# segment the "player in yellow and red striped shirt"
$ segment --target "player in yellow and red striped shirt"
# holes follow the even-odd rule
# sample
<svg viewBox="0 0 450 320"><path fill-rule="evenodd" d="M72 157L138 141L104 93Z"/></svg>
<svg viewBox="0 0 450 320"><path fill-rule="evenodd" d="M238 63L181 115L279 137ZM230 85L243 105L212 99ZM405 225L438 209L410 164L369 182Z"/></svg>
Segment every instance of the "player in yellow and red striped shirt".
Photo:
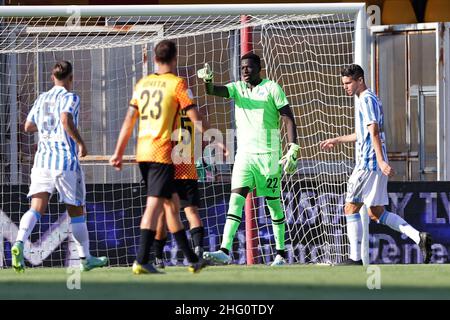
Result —
<svg viewBox="0 0 450 320"><path fill-rule="evenodd" d="M202 221L199 215L200 197L198 185L198 178L194 155L195 145L195 140L193 135L194 131L194 125L187 115L185 111L181 110L179 114L179 128L186 131L178 136L178 143L187 145L191 155L186 163L183 162L175 165L175 187L180 198L181 207L184 211L190 227L191 239L193 243L195 253L201 258L203 253L203 249L204 229ZM160 268L165 268L163 254L163 250L167 240L167 234L164 213L159 219L154 243L155 257L155 265ZM184 135L189 133L188 138Z"/></svg>
<svg viewBox="0 0 450 320"><path fill-rule="evenodd" d="M177 59L177 50L174 42L163 40L155 46L155 60L159 72L145 77L137 83L119 136L114 155L110 158L110 164L120 171L122 164L122 160L125 149L136 121L139 117L139 127L136 159L139 165L147 190L147 205L140 224L141 235L138 253L132 269L134 274L151 273L159 273L149 261L149 253L154 240L158 218L164 209L169 230L174 236L178 245L190 263L189 269L192 273L198 271L205 266L189 247L185 231L179 215L179 198L174 187L174 166L171 158L172 150L171 134L176 125L177 115L183 109L191 121L202 123L198 130L204 132L209 126L200 116L194 104L192 94L187 88L186 82L175 74Z"/></svg>

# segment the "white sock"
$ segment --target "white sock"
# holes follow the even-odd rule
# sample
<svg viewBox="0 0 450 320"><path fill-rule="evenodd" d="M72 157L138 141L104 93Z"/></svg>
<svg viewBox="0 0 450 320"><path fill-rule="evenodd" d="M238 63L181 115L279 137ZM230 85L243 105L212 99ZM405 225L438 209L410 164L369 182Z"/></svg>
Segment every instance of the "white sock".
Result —
<svg viewBox="0 0 450 320"><path fill-rule="evenodd" d="M404 234L413 240L418 245L420 241L419 231L414 228L406 222L403 218L396 214L389 212L386 209L380 217L378 223L386 225L395 230Z"/></svg>
<svg viewBox="0 0 450 320"><path fill-rule="evenodd" d="M72 232L78 252L80 258L91 258L89 247L89 237L88 232L85 215L71 218Z"/></svg>
<svg viewBox="0 0 450 320"><path fill-rule="evenodd" d="M356 214L346 215L347 227L347 231L348 237L350 244L350 259L356 261L361 260L361 254L362 232L362 225L361 218L359 213L354 213Z"/></svg>
<svg viewBox="0 0 450 320"><path fill-rule="evenodd" d="M20 241L25 242L25 241L30 235L33 229L36 224L40 219L41 216L39 212L31 208L21 217L18 233L16 239L16 241Z"/></svg>

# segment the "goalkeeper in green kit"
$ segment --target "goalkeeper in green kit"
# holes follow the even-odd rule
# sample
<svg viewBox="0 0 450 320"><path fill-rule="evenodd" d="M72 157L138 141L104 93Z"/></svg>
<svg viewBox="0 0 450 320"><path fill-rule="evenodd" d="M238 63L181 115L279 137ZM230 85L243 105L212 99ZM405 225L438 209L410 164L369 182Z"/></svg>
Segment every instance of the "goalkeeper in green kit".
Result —
<svg viewBox="0 0 450 320"><path fill-rule="evenodd" d="M204 252L203 258L217 264L227 264L231 262L230 252L234 237L242 218L242 212L247 194L255 188L257 196L264 196L270 212L277 253L271 266L276 266L286 264L285 249L285 218L281 203L280 194L281 174L282 166L286 173L291 174L297 170L297 156L300 149L296 142L297 138L295 120L285 94L280 86L273 81L260 78L261 66L260 57L253 53L248 53L241 57L241 76L243 81L232 82L224 86L216 85L212 83L213 74L208 65L198 71L198 77L204 80L207 94L233 99L235 103L235 117L237 144L237 152L233 169L229 205L220 250L213 252ZM287 154L281 157L281 144L279 124L280 115L286 125L289 147Z"/></svg>

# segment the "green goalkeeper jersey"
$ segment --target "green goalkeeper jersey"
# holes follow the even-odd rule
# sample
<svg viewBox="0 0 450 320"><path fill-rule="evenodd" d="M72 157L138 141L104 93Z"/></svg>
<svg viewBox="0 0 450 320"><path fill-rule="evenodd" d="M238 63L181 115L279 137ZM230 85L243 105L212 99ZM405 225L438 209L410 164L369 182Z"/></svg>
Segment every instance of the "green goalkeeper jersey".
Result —
<svg viewBox="0 0 450 320"><path fill-rule="evenodd" d="M226 85L229 93L229 98L235 99L235 117L237 142L238 152L257 153L262 153L279 152L281 147L279 124L279 109L289 104L284 92L280 86L275 82L264 78L259 85L251 89L247 86L246 82L242 81L233 82Z"/></svg>

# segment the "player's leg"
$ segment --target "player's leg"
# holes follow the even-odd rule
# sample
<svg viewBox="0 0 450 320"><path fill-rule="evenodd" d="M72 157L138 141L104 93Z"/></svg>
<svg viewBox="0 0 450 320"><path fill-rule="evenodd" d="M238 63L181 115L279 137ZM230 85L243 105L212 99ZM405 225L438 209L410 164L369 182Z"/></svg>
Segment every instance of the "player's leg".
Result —
<svg viewBox="0 0 450 320"><path fill-rule="evenodd" d="M45 214L49 199L50 194L46 192L42 192L32 195L32 198L30 208L22 217L20 221L19 229L17 234L16 241L25 242L29 237L36 223L40 220L41 216Z"/></svg>
<svg viewBox="0 0 450 320"><path fill-rule="evenodd" d="M233 189L232 188L229 202L229 206L227 214L223 233L223 237L221 245L219 250L212 252L203 252L203 258L214 263L219 264L228 264L232 261L230 253L235 235L240 224L242 219L242 211L245 204L245 200L247 195L249 191L249 187L243 187L239 188Z"/></svg>
<svg viewBox="0 0 450 320"><path fill-rule="evenodd" d="M387 211L384 206L371 206L368 211L370 218L376 222L387 226L394 230L399 232L407 236L411 239L417 244L419 244L421 240L420 232L406 222L403 218L396 214L391 212Z"/></svg>
<svg viewBox="0 0 450 320"><path fill-rule="evenodd" d="M133 274L161 273L149 262L150 256L150 251L155 238L158 219L163 209L165 198L158 196L149 196L148 194L147 199L146 208L141 219L140 228L140 238L137 256L132 268Z"/></svg>
<svg viewBox="0 0 450 320"><path fill-rule="evenodd" d="M355 169L352 174L348 182L347 187L346 203L344 207L344 211L346 219L347 234L350 246L350 258L341 263L343 265L362 265L361 249L363 230L360 213L360 210L363 204L363 190L367 181L368 171L360 170Z"/></svg>
<svg viewBox="0 0 450 320"><path fill-rule="evenodd" d="M89 271L95 268L99 268L107 265L108 261L107 257L104 256L100 257L95 257L90 254L89 232L87 227L85 210L84 206L77 206L66 204L67 211L70 218L70 222L73 236L80 260L80 271Z"/></svg>
<svg viewBox="0 0 450 320"><path fill-rule="evenodd" d="M227 264L231 262L230 253L235 235L242 219L242 212L248 192L253 189L255 184L254 179L248 159L248 155L238 153L235 159L235 163L233 169L231 187L231 192L226 220L224 228L222 242L219 250L212 252L204 252L203 257L205 259L220 264Z"/></svg>
<svg viewBox="0 0 450 320"><path fill-rule="evenodd" d="M285 239L285 216L282 207L280 198L270 197L266 197L266 203L268 207L271 216L273 233L274 233L275 243L277 253L273 262L270 266L277 266L286 264Z"/></svg>
<svg viewBox="0 0 450 320"><path fill-rule="evenodd" d="M364 202L369 209L368 212L370 218L378 223L386 225L392 229L402 233L407 236L419 245L423 255L424 263L429 263L431 258L432 252L431 248L432 242L431 236L428 233L420 232L407 223L402 217L386 210L384 206L388 204L388 195L387 191L388 177L379 172L371 172L370 183L368 184L370 187L364 196Z"/></svg>
<svg viewBox="0 0 450 320"><path fill-rule="evenodd" d="M432 245L432 239L430 234L425 232L420 232L406 222L403 218L396 214L391 212L387 211L384 206L373 206L368 209L370 218L378 223L386 225L392 229L397 231L407 236L411 239L418 245L421 250L423 257L423 262L427 264L431 261L432 251L431 247Z"/></svg>
<svg viewBox="0 0 450 320"><path fill-rule="evenodd" d="M134 274L156 273L160 273L149 260L150 256L150 252L155 238L158 219L162 212L164 207L164 201L171 198L174 189L173 184L174 169L173 165L150 162L140 162L139 167L146 187L147 201L146 208L141 219L140 230L140 239L138 252L136 260L133 264L132 270Z"/></svg>
<svg viewBox="0 0 450 320"><path fill-rule="evenodd" d="M167 229L165 211L164 213L163 211L158 220L155 238L154 244L155 260L155 266L161 269L165 267L164 261L164 257L163 250L164 252L164 247L167 241Z"/></svg>
<svg viewBox="0 0 450 320"><path fill-rule="evenodd" d="M199 215L198 209L200 205L200 196L199 191L198 184L197 180L187 179L176 179L176 187L178 194L180 198L180 203L181 207L184 211L190 227L190 231L192 243L193 243L194 251L197 255L197 256L201 258L203 254L203 249L204 229L202 221Z"/></svg>
<svg viewBox="0 0 450 320"><path fill-rule="evenodd" d="M189 223L191 238L194 247L194 251L197 256L201 258L203 255L203 250L204 228L201 220L199 214L197 206L188 206L184 208L185 215Z"/></svg>
<svg viewBox="0 0 450 320"><path fill-rule="evenodd" d="M15 271L20 273L24 272L25 268L24 259L24 243L29 237L36 224L40 219L41 217L46 211L47 206L50 194L46 192L38 192L40 193L33 194L32 197L30 209L23 215L20 221L19 228L15 242L11 249L12 259L12 265Z"/></svg>
<svg viewBox="0 0 450 320"><path fill-rule="evenodd" d="M92 269L105 266L109 260L105 257L95 257L91 256L89 248L89 235L86 222L85 205L86 194L84 174L80 167L76 171L61 171L53 173L56 188L58 192L60 201L65 203L68 214L71 222L72 234L80 259L80 269L83 271L88 271Z"/></svg>
<svg viewBox="0 0 450 320"><path fill-rule="evenodd" d="M258 155L254 160L255 165L253 174L255 178L257 196L264 196L271 216L273 233L274 234L276 250L277 253L271 266L278 266L286 264L285 239L285 217L280 198L281 192L281 166L279 163L279 155L275 153L269 153L271 154Z"/></svg>
<svg viewBox="0 0 450 320"><path fill-rule="evenodd" d="M184 255L187 259L190 265L189 267L189 271L194 273L199 271L206 266L206 265L202 259L201 261L190 247L188 241L184 227L180 217L179 211L180 207L178 194L174 192L170 201L166 200L164 204L164 209L166 216L166 220L169 231L173 235L179 249L181 249Z"/></svg>
<svg viewBox="0 0 450 320"><path fill-rule="evenodd" d="M407 223L403 218L396 214L391 212L387 211L384 206L371 206L368 211L370 218L377 223L385 225L396 231L397 231L407 236L411 239L417 244L419 244L421 239L420 232Z"/></svg>
<svg viewBox="0 0 450 320"><path fill-rule="evenodd" d="M363 204L361 203L357 203L347 202L344 207L344 211L346 220L347 234L350 246L350 259L347 260L341 263L343 265L362 265L361 249L363 232L361 218L360 214L360 210Z"/></svg>
<svg viewBox="0 0 450 320"><path fill-rule="evenodd" d="M425 232L420 232L406 222L403 218L396 214L391 212L387 211L384 206L371 206L368 211L370 218L378 223L386 225L392 229L397 231L407 236L411 239L418 245L421 250L423 255L424 263L429 263L431 259L432 253L432 240L431 235Z"/></svg>
<svg viewBox="0 0 450 320"><path fill-rule="evenodd" d="M54 181L49 170L36 168L32 168L31 177L31 182L28 195L26 196L31 197L31 204L30 208L22 217L20 221L18 233L14 244L11 249L12 257L12 265L16 272L24 272L25 265L24 262L24 243L29 237L36 224L44 213L45 214L50 195L53 193L55 186Z"/></svg>

